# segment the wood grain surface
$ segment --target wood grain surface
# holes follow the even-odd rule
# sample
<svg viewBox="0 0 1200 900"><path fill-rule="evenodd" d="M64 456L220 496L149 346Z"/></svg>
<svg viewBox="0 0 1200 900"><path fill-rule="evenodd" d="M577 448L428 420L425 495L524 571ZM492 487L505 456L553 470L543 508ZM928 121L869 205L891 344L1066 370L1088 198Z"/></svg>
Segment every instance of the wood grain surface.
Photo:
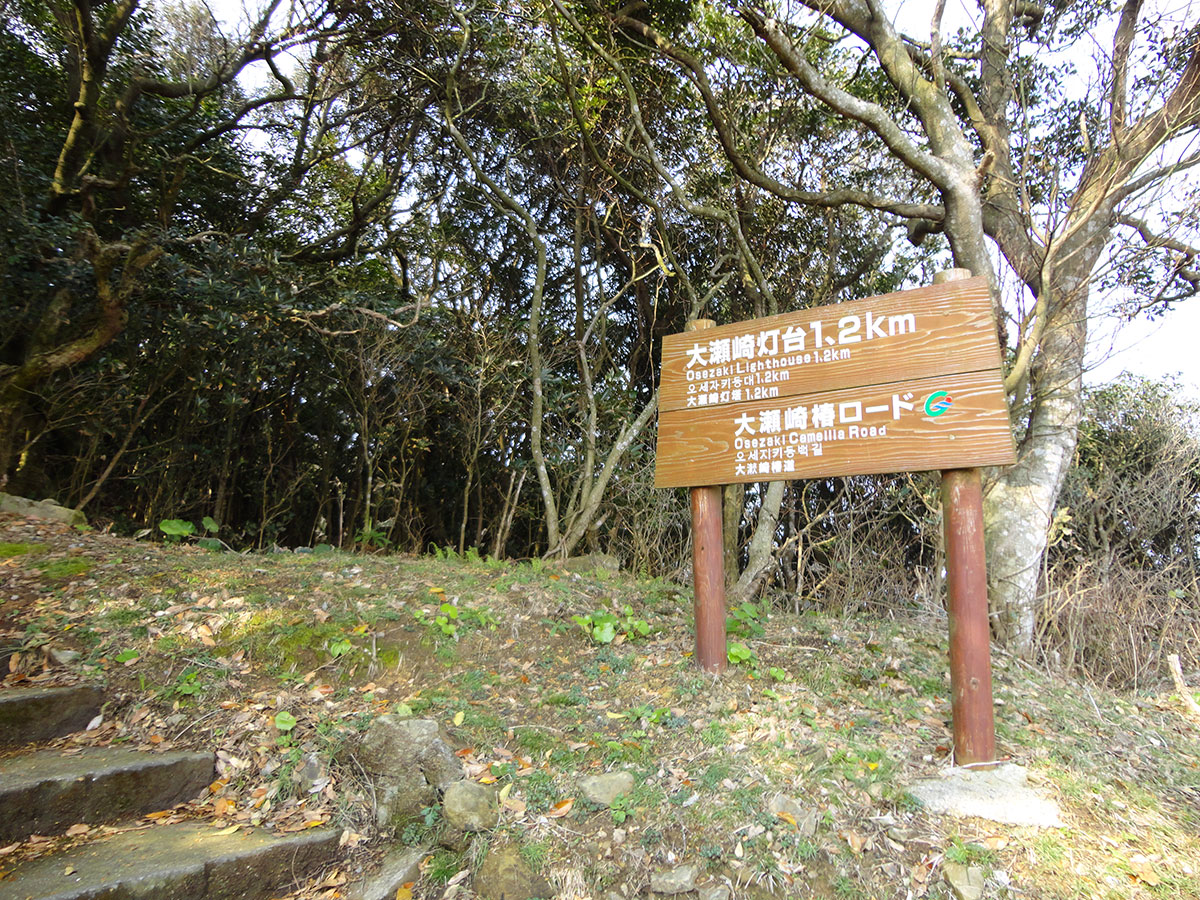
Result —
<svg viewBox="0 0 1200 900"><path fill-rule="evenodd" d="M659 420L655 487L676 487L1012 464L1016 460L1008 410L998 369L981 372L962 373L712 407L661 411ZM817 428L817 421L832 411L833 425Z"/></svg>
<svg viewBox="0 0 1200 900"><path fill-rule="evenodd" d="M985 279L975 278L664 337L659 409L666 412L809 394L816 392L1000 368L1001 362L989 291Z"/></svg>

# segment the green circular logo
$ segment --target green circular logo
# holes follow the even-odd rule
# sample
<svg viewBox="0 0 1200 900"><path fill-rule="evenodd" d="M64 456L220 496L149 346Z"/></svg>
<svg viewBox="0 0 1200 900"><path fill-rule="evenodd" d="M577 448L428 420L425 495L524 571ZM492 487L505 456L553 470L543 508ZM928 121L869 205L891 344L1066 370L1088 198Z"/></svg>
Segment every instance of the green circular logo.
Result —
<svg viewBox="0 0 1200 900"><path fill-rule="evenodd" d="M953 398L946 391L938 391L931 394L926 400L924 405L924 409L927 415L931 417L939 417L948 411L954 402Z"/></svg>

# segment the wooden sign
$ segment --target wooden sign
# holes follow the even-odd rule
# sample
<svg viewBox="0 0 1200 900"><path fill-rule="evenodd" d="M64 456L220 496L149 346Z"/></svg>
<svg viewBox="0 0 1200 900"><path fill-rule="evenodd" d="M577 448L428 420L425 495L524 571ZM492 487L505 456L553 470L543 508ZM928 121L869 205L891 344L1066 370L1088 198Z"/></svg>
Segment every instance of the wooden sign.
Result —
<svg viewBox="0 0 1200 900"><path fill-rule="evenodd" d="M985 279L972 279L671 336L664 339L655 487L673 487L1010 464L1015 458L989 294Z"/></svg>

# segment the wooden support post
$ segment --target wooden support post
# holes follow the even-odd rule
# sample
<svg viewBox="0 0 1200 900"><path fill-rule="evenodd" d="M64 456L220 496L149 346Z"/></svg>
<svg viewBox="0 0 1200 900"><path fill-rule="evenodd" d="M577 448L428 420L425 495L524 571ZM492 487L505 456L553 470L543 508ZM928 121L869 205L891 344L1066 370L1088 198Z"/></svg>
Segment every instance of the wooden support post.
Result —
<svg viewBox="0 0 1200 900"><path fill-rule="evenodd" d="M979 468L943 470L941 487L947 578L953 733L955 761L959 766L995 761L995 737L990 655L990 639L982 501L981 474ZM935 276L935 284L971 277L968 270L953 269Z"/></svg>
<svg viewBox="0 0 1200 900"><path fill-rule="evenodd" d="M990 639L980 469L943 470L941 490L946 557L949 627L949 649L955 762L960 765L993 761L995 757L995 739L990 657Z"/></svg>
<svg viewBox="0 0 1200 900"><path fill-rule="evenodd" d="M722 526L722 489L719 485L690 488L693 548L694 615L695 627L695 660L698 666L705 671L717 673L724 671L727 661L725 618L725 592ZM697 331L716 326L712 320L695 320L687 324L687 331Z"/></svg>

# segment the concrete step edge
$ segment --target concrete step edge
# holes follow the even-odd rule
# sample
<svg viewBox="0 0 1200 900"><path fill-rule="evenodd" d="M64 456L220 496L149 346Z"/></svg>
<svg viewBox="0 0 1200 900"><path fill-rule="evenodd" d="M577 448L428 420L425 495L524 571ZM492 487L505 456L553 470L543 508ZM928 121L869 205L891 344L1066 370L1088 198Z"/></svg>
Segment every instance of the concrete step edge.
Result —
<svg viewBox="0 0 1200 900"><path fill-rule="evenodd" d="M0 900L150 900L163 897L172 900L255 900L288 890L298 880L335 858L340 832L336 829L317 829L278 836L257 829L226 835L205 823L182 823L120 833L109 839L90 842L72 850L21 863L0 879Z"/></svg>
<svg viewBox="0 0 1200 900"><path fill-rule="evenodd" d="M103 700L103 691L97 686L80 684L66 687L8 688L0 690L0 746L16 746L44 741L82 730L99 713Z"/></svg>
<svg viewBox="0 0 1200 900"><path fill-rule="evenodd" d="M159 754L89 747L77 755L67 756L48 750L0 760L0 844L21 840L32 834L59 834L75 823L99 824L170 807L196 797L214 776L214 754L175 751Z"/></svg>

